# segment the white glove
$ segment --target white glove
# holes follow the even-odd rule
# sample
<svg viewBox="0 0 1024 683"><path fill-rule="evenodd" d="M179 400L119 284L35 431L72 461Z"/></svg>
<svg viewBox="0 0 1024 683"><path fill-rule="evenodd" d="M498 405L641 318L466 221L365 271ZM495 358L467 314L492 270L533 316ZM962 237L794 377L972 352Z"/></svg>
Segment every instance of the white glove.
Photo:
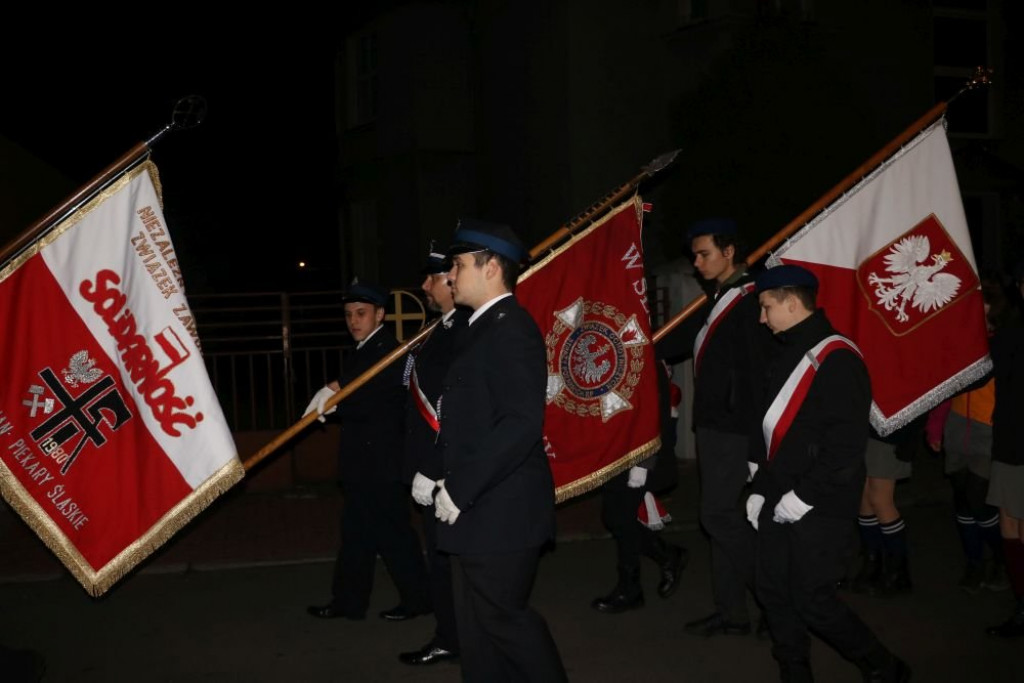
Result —
<svg viewBox="0 0 1024 683"><path fill-rule="evenodd" d="M320 389L316 393L303 414L304 417L315 410L319 414L318 421L325 422L324 414L334 413L337 409L337 405L333 406L325 412L325 407L326 401L336 393L330 386L325 386Z"/></svg>
<svg viewBox="0 0 1024 683"><path fill-rule="evenodd" d="M438 480L439 489L434 500L435 506L435 517L443 522L450 524L454 524L461 511L454 503L444 486L444 480Z"/></svg>
<svg viewBox="0 0 1024 683"><path fill-rule="evenodd" d="M752 494L747 498L746 507L747 518L756 531L758 529L758 521L765 499L764 495L758 494Z"/></svg>
<svg viewBox="0 0 1024 683"><path fill-rule="evenodd" d="M637 466L633 466L629 471L627 485L627 487L633 489L642 487L646 483L647 475L647 469Z"/></svg>
<svg viewBox="0 0 1024 683"><path fill-rule="evenodd" d="M756 462L748 461L747 464L748 464L749 474L747 480L748 483L753 481L755 475L759 468L759 466ZM763 498L762 501L763 504Z"/></svg>
<svg viewBox="0 0 1024 683"><path fill-rule="evenodd" d="M784 494L774 509L773 520L777 523L790 523L799 521L806 513L813 509L813 506L806 504L797 496L793 490Z"/></svg>
<svg viewBox="0 0 1024 683"><path fill-rule="evenodd" d="M412 498L419 504L425 506L429 506L433 504L433 492L436 486L436 482L417 472L412 482Z"/></svg>

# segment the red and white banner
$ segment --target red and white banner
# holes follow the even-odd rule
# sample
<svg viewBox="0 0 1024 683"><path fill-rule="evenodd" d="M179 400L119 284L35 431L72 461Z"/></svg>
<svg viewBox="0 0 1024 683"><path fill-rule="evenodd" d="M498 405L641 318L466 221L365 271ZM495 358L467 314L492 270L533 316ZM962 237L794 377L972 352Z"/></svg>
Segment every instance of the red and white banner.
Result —
<svg viewBox="0 0 1024 683"><path fill-rule="evenodd" d="M244 475L232 437L206 371L193 318L185 296L180 267L162 213L155 185L156 167L149 161L131 170L0 269L0 357L4 358L5 376L0 386L0 492L92 596L99 596Z"/></svg>
<svg viewBox="0 0 1024 683"><path fill-rule="evenodd" d="M520 276L515 297L533 316L546 340L548 365L547 409L545 415L545 441L559 502L590 490L661 448L656 372L664 371L656 362L651 336L641 236L642 224L642 200L637 196L610 211L603 219L575 236Z"/></svg>
<svg viewBox="0 0 1024 683"><path fill-rule="evenodd" d="M924 130L880 167L793 236L767 260L769 268L782 262L802 265L815 273L820 281L818 302L838 332L851 338L862 350L872 384L871 424L883 436L904 425L985 374L991 368L979 280L956 175L942 120Z"/></svg>

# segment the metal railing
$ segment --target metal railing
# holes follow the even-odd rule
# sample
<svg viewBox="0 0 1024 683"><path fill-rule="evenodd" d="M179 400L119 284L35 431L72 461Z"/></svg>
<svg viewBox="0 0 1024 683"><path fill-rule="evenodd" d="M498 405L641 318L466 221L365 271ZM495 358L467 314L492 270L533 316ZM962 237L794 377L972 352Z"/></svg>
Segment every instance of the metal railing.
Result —
<svg viewBox="0 0 1024 683"><path fill-rule="evenodd" d="M342 374L356 347L346 328L340 290L298 293L254 293L195 295L188 297L194 315L208 373L232 432L284 430L296 422L317 390ZM400 340L410 338L423 327L427 318L425 306L418 293L405 289L395 289L386 322ZM655 328L668 318L666 289L652 286L650 302Z"/></svg>

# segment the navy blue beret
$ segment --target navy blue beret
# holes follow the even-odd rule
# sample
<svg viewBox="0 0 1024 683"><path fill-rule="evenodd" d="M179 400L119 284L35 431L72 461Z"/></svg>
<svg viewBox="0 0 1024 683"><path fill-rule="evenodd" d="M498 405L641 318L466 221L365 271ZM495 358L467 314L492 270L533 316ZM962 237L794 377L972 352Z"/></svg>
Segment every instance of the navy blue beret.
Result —
<svg viewBox="0 0 1024 683"><path fill-rule="evenodd" d="M355 281L343 295L343 303L365 302L380 307L386 307L390 292L374 284Z"/></svg>
<svg viewBox="0 0 1024 683"><path fill-rule="evenodd" d="M434 242L432 241L427 257L421 271L422 275L444 273L451 270L451 260L446 254L444 249L436 248Z"/></svg>
<svg viewBox="0 0 1024 683"><path fill-rule="evenodd" d="M691 240L697 237L705 235L735 235L738 229L736 221L730 218L718 217L713 217L696 221L690 227L687 234Z"/></svg>
<svg viewBox="0 0 1024 683"><path fill-rule="evenodd" d="M453 241L447 252L449 256L486 249L503 256L518 264L527 260L529 254L519 238L509 226L470 218L462 218L459 222Z"/></svg>
<svg viewBox="0 0 1024 683"><path fill-rule="evenodd" d="M813 289L818 289L818 280L812 272L800 266L784 264L763 271L756 277L755 284L757 293L783 287L801 287Z"/></svg>

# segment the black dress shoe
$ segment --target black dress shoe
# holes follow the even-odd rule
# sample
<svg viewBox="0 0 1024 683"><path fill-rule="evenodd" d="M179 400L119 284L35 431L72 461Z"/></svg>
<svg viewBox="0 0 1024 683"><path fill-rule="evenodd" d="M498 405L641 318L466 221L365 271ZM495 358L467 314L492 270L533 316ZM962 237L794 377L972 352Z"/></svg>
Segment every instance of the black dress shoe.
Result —
<svg viewBox="0 0 1024 683"><path fill-rule="evenodd" d="M431 609L411 609L401 604L379 613L380 618L390 621L403 621L411 619L417 616L431 613Z"/></svg>
<svg viewBox="0 0 1024 683"><path fill-rule="evenodd" d="M750 622L727 622L721 614L716 612L707 617L690 622L684 625L684 631L688 634L707 638L719 635L748 635L752 632Z"/></svg>
<svg viewBox="0 0 1024 683"><path fill-rule="evenodd" d="M323 619L327 619L344 618L352 620L361 620L365 619L365 614L349 613L332 604L328 604L321 606L307 606L307 613L315 617Z"/></svg>
<svg viewBox="0 0 1024 683"><path fill-rule="evenodd" d="M398 657L401 662L408 665L425 665L434 664L442 661L458 659L458 653L432 644L429 644L418 650L410 652L400 653Z"/></svg>
<svg viewBox="0 0 1024 683"><path fill-rule="evenodd" d="M617 614L629 610L638 609L644 606L644 598L642 592L628 593L617 590L606 596L597 598L591 602L591 606L598 611L610 614Z"/></svg>
<svg viewBox="0 0 1024 683"><path fill-rule="evenodd" d="M670 555L668 560L661 567L661 579L657 588L658 596L664 599L668 598L675 592L679 585L680 576L688 561L688 551L684 548L676 546L671 546L669 550Z"/></svg>

